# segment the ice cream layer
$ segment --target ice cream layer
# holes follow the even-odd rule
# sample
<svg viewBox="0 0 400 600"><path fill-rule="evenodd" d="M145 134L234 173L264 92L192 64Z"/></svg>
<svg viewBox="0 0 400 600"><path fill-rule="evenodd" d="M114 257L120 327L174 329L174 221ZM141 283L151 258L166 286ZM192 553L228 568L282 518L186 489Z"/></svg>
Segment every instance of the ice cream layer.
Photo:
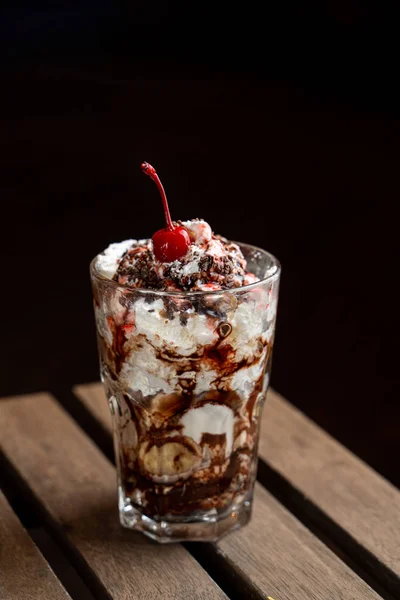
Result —
<svg viewBox="0 0 400 600"><path fill-rule="evenodd" d="M226 447L225 452L227 457L231 454L233 442L234 416L232 409L224 405L207 403L207 404L188 410L181 419L181 423L183 426L183 433L199 444L200 444L204 433L215 435L226 435Z"/></svg>
<svg viewBox="0 0 400 600"><path fill-rule="evenodd" d="M123 361L117 374L123 390L135 397L139 395L145 398L155 394L185 393L189 392L200 395L211 390L234 391L245 398L261 375L273 340L273 325L267 318L270 295L266 289L261 296L250 291L242 301L233 305L224 298L230 292L222 292L212 297L212 303L199 311L193 306L185 307L185 311L179 305L167 311L163 299L139 297L125 310L115 298L109 300L109 304L119 306L119 310L112 309L113 314L119 319L119 330L113 318L104 318L104 312L95 306L98 330L105 343L110 346L116 338L119 342L118 357L123 356ZM118 371L116 363L111 369Z"/></svg>

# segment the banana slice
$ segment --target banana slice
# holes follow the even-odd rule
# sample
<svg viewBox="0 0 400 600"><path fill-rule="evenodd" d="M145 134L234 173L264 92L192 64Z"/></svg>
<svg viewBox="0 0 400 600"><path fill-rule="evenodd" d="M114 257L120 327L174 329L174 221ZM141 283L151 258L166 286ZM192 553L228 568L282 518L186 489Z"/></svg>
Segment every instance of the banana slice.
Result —
<svg viewBox="0 0 400 600"><path fill-rule="evenodd" d="M202 452L200 446L190 439L184 436L176 436L167 438L163 440L151 441L147 441L142 444L139 451L139 460L142 472L156 482L165 483L171 483L181 478L186 478L190 476L196 468L198 468L201 462Z"/></svg>
<svg viewBox="0 0 400 600"><path fill-rule="evenodd" d="M128 462L127 463L130 468L133 468L137 453L138 436L135 424L132 419L128 419L124 427L120 431L121 448L125 454L126 458Z"/></svg>

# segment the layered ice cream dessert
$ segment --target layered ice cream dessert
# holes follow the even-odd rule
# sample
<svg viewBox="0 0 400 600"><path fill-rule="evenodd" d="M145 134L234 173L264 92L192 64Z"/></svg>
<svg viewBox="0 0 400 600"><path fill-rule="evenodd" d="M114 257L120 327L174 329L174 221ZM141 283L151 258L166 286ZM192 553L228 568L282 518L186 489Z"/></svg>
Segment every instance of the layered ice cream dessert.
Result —
<svg viewBox="0 0 400 600"><path fill-rule="evenodd" d="M244 504L249 505L256 473L259 420L267 386L272 354L278 293L279 265L271 255L251 246L239 245L213 233L208 223L198 218L173 224L174 228L183 230L184 245L167 236L167 244L163 246L155 233L152 239L130 240L110 245L91 262L94 302L102 378L112 405L115 443L119 472L121 521L133 528L140 518L152 523L197 522L216 521L234 513Z"/></svg>

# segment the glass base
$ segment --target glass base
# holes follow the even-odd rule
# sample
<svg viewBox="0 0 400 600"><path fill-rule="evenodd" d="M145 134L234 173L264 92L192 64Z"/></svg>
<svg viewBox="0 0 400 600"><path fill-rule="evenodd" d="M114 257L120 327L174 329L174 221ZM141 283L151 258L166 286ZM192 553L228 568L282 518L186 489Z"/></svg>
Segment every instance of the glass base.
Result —
<svg viewBox="0 0 400 600"><path fill-rule="evenodd" d="M219 514L212 513L199 515L197 518L169 520L156 520L145 515L131 504L130 500L123 493L120 488L119 495L119 512L121 525L129 529L139 531L159 543L173 543L181 541L196 541L215 542L227 534L245 525L250 521L252 509L252 498L250 494L239 505L231 505L226 512Z"/></svg>

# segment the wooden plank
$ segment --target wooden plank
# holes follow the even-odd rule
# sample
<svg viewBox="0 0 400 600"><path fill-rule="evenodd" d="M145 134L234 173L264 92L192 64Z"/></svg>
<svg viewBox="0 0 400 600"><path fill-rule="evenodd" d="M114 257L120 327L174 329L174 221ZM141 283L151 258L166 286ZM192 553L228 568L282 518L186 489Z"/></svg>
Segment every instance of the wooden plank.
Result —
<svg viewBox="0 0 400 600"><path fill-rule="evenodd" d="M334 439L278 394L271 390L268 395L262 418L262 434L260 439L259 454L266 462L304 496L320 509L377 562L370 563L375 569L383 566L385 570L383 578L391 590L400 593L400 492L392 485Z"/></svg>
<svg viewBox="0 0 400 600"><path fill-rule="evenodd" d="M123 529L119 524L117 514L116 481L114 468L64 410L46 393L5 400L0 406L0 438L4 454L44 507L51 520L58 525L55 531L66 540L71 553L76 552L76 564L86 580L101 591L106 590L114 600L127 600L131 598L146 600L154 599L175 600L188 597L198 600L221 599L227 597L182 545L177 544L168 547L156 544L140 534Z"/></svg>
<svg viewBox="0 0 400 600"><path fill-rule="evenodd" d="M346 565L259 484L256 484L256 489L253 516L249 526L221 540L218 544L219 551L232 567L251 581L253 585L263 596L267 592L276 599L298 600L302 598L309 600L337 600L338 598L360 600L380 597Z"/></svg>
<svg viewBox="0 0 400 600"><path fill-rule="evenodd" d="M343 598L361 599L380 598L376 593L264 489L257 483L256 488L253 518L247 527L224 538L216 546L217 559L222 558L232 571L248 582L249 589L255 598L265 598L268 594L280 600L297 600L301 598L324 600ZM89 411L93 411L98 421L102 421L111 433L111 421L107 416L108 409L102 385L98 384L75 386L74 391Z"/></svg>
<svg viewBox="0 0 400 600"><path fill-rule="evenodd" d="M23 527L0 491L0 598L6 600L30 600L34 598L38 600L66 600L71 598L62 586L28 534Z"/></svg>
<svg viewBox="0 0 400 600"><path fill-rule="evenodd" d="M107 399L101 383L95 382L83 385L77 385L73 387L73 392L77 398L81 401L95 419L107 432L111 431L112 427L111 415Z"/></svg>

